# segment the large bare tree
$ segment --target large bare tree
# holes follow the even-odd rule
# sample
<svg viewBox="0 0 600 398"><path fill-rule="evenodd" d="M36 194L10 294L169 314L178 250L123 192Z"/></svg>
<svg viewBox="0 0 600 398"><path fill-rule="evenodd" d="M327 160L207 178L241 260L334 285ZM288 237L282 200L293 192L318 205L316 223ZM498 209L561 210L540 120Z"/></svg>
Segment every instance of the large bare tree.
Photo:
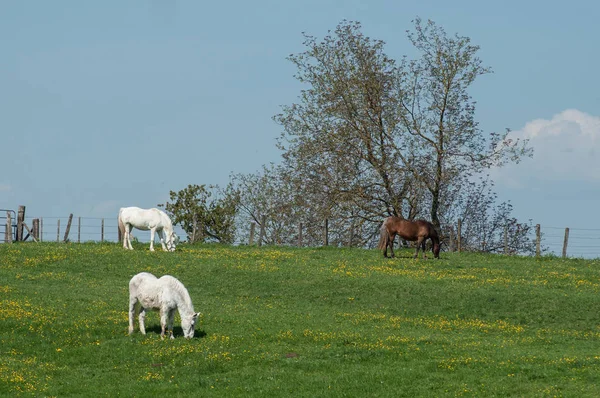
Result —
<svg viewBox="0 0 600 398"><path fill-rule="evenodd" d="M520 158L532 154L525 142L507 140L508 130L501 134L493 133L486 135L479 129L475 117L475 103L467 91L478 77L491 72L491 68L485 67L477 56L479 47L472 44L469 38L457 35L449 37L442 28L431 21L424 23L417 18L414 31L408 33L409 39L420 55L418 59L406 63L401 74L399 95L402 138L408 150L400 151L401 166L407 169L427 189L430 199L430 217L435 226L440 226L440 215L446 207L454 205L458 190L473 176L493 166L501 166L508 161L518 162Z"/></svg>
<svg viewBox="0 0 600 398"><path fill-rule="evenodd" d="M320 42L314 37L305 34L306 52L288 57L298 68L297 79L308 86L301 94L299 103L283 107L283 112L273 118L285 128L278 145L284 152L285 165L303 177L312 193L325 194L328 204L352 203L365 218L376 220L387 214L404 215L404 210L411 196L413 179L405 168L399 167L398 137L400 122L398 111L400 105L397 91L399 71L394 60L387 57L383 51L384 43L364 36L360 31L360 24L356 22L342 22L333 33L327 36Z"/></svg>
<svg viewBox="0 0 600 398"><path fill-rule="evenodd" d="M372 39L364 35L358 22L343 21L321 41L310 35L305 35L306 51L288 57L297 67L296 78L307 86L301 93L298 103L283 107L282 113L273 117L284 129L279 144L284 153L284 164L304 180L308 195L317 193L325 198L329 209L357 209L354 216L374 222L389 214L412 218L419 216L429 218L439 228L446 212L459 203L461 187L476 174L529 154L526 143L507 140L507 133L483 134L475 120L475 103L467 92L476 78L490 72L476 55L480 47L471 44L469 38L456 35L451 37L431 21L424 23L418 18L407 36L420 57L414 60L403 59L398 63L384 54L384 41Z"/></svg>

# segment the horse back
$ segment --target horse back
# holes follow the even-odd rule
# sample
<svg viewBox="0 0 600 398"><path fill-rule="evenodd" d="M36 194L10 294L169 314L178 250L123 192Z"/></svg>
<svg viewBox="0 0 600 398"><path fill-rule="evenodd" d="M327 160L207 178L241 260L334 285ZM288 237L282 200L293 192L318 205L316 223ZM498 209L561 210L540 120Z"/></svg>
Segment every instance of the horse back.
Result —
<svg viewBox="0 0 600 398"><path fill-rule="evenodd" d="M130 289L137 289L141 285L148 282L154 282L158 280L158 278L152 274L148 272L140 272L132 277L129 283Z"/></svg>
<svg viewBox="0 0 600 398"><path fill-rule="evenodd" d="M137 274L131 279L129 284L130 300L136 300L145 308L158 308L160 304L161 289L157 279L154 275L147 272L142 272Z"/></svg>
<svg viewBox="0 0 600 398"><path fill-rule="evenodd" d="M125 224L129 224L138 229L147 230L154 228L162 228L165 223L165 216L163 212L157 208L145 209L137 207L127 207L119 209L119 219ZM171 224L169 218L169 225Z"/></svg>
<svg viewBox="0 0 600 398"><path fill-rule="evenodd" d="M433 225L427 221L423 220L418 220L412 221L393 216L387 219L386 225L389 232L397 234L402 238L409 241L414 241L420 238L424 238L437 237L437 233L433 227Z"/></svg>

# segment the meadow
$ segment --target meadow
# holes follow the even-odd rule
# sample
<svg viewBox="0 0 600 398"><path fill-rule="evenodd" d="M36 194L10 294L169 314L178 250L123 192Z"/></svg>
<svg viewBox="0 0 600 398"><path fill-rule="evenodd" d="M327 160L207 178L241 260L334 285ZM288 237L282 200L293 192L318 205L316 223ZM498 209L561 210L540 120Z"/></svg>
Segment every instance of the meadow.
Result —
<svg viewBox="0 0 600 398"><path fill-rule="evenodd" d="M134 251L126 251L114 243L59 244L53 243L0 244L0 396L200 396L255 397L278 396L319 397L454 397L459 396L600 397L600 260L539 258L460 253L441 253L441 260L412 260L412 251L398 251L399 258L385 260L378 251L344 248L237 247L214 245L179 245L175 253L149 252L147 245L137 244ZM195 339L184 339L176 315L174 340L161 340L158 313L149 313L146 319L147 336L136 333L128 335L128 281L140 271L177 276L187 287L197 311L202 312Z"/></svg>

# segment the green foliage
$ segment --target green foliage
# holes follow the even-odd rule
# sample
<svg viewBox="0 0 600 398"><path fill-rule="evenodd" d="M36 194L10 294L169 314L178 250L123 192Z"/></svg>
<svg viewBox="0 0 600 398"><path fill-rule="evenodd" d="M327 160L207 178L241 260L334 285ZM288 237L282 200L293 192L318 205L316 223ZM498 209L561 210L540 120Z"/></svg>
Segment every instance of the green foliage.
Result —
<svg viewBox="0 0 600 398"><path fill-rule="evenodd" d="M239 201L237 193L229 188L220 193L217 186L210 186L208 191L205 185L190 185L178 192L170 191L170 202L157 205L164 208L175 224L181 225L192 243L196 242L215 241L225 243L233 243L235 236L235 218ZM216 190L217 198L211 198Z"/></svg>
<svg viewBox="0 0 600 398"><path fill-rule="evenodd" d="M214 245L180 245L175 253L150 252L141 244L127 252L116 244L31 244L0 244L0 396L231 396L256 397L289 395L306 397L357 396L405 397L458 396L600 396L600 360L597 349L600 339L600 261L442 253L442 260L412 260L412 251L399 251L399 259L385 260L378 251L357 249L253 247ZM146 320L148 335L127 334L128 280L140 271L174 275L187 286L196 310L202 312L196 339L184 340L176 315L174 340L161 340L158 314L149 313Z"/></svg>

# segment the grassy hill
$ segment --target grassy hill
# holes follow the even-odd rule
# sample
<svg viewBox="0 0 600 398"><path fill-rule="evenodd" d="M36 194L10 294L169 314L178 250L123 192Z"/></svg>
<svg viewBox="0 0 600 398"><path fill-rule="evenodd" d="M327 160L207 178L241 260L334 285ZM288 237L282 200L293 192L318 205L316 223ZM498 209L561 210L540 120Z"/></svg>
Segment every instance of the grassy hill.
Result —
<svg viewBox="0 0 600 398"><path fill-rule="evenodd" d="M0 244L0 395L67 396L256 396L357 396L504 396L600 396L600 261L441 253L442 260L412 260L412 252L399 252L400 258L383 260L380 252L360 249L203 246L180 245L175 253L149 252L146 245L138 245L133 253L113 244L28 244ZM158 314L150 313L146 320L147 336L136 333L127 335L128 280L140 271L177 276L188 288L196 310L203 312L193 340L184 339L176 315L175 340L161 340Z"/></svg>

